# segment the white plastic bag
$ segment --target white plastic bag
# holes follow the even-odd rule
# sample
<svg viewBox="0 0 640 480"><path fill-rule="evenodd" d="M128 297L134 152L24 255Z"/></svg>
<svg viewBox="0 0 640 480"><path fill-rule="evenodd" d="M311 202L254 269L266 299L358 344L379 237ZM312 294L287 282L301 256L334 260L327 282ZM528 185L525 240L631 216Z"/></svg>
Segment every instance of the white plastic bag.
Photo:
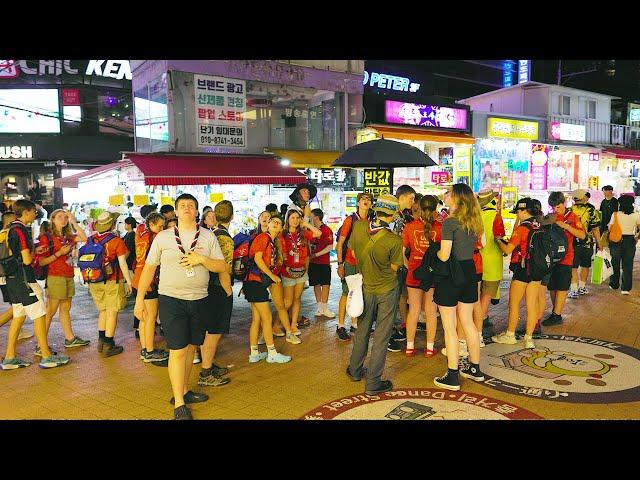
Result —
<svg viewBox="0 0 640 480"><path fill-rule="evenodd" d="M363 314L364 304L362 289L363 278L361 274L355 274L344 277L349 290L346 308L347 314L352 318L356 318Z"/></svg>
<svg viewBox="0 0 640 480"><path fill-rule="evenodd" d="M614 272L612 264L612 257L608 249L605 249L597 251L596 256L602 257L604 261L603 270L602 269L601 279L603 282L613 275Z"/></svg>

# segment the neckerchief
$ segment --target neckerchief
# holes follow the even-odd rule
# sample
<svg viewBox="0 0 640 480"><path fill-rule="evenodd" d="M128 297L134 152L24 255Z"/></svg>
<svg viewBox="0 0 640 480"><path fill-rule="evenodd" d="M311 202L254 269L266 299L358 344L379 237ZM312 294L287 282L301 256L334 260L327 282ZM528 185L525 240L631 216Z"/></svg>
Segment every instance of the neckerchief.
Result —
<svg viewBox="0 0 640 480"><path fill-rule="evenodd" d="M174 233L176 242L180 251L183 255L186 254L184 247L182 245L179 235L179 231L177 227L174 227ZM189 249L190 252L194 250L198 240L200 232L200 227L198 227L193 241Z"/></svg>

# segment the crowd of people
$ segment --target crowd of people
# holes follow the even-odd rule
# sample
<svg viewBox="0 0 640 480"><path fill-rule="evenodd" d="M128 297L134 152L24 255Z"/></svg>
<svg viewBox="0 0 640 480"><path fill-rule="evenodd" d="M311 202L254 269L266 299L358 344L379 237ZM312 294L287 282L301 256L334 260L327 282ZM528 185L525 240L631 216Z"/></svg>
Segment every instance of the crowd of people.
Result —
<svg viewBox="0 0 640 480"><path fill-rule="evenodd" d="M0 325L10 321L2 370L24 368L32 363L17 357L16 348L26 316L33 320L40 368L55 368L69 363L69 356L52 351L48 341L51 320L58 312L67 348L84 347L91 342L74 334L70 312L75 290L75 262L80 270L98 312L97 350L104 358L118 355L125 349L115 341L118 317L131 295L135 298L134 325L142 362L167 368L173 393L174 419L192 419L188 404L208 401L208 395L190 390L188 379L194 364L201 363L198 386L219 386L229 383L228 368L214 364L219 341L230 331L234 281L242 282L241 291L251 308L248 362L289 363L293 357L277 351L274 338L280 337L294 345L302 344L301 329L310 323L301 313L301 298L307 282L313 289L317 305L316 317L337 318L336 335L340 341L354 341L346 374L354 381L365 380L365 393L372 395L393 389L392 381L382 378L387 352L403 352L408 357L415 356L418 331L425 331L423 358L437 357L435 342L439 315L444 337L447 371L433 380L441 389L460 390L460 377L483 382L480 349L486 345L483 332L491 305L499 302L504 258L510 257L511 280L506 330L492 337L493 342L534 347L542 326L559 325L567 298L576 299L588 294L587 285L594 251L610 247L614 271L608 286L629 295L640 215L634 212L634 199L626 194L616 199L610 186L603 187L605 198L598 209L591 205L586 190L572 191L573 205L562 192L551 192L547 200L552 213L545 215L540 201L524 197L515 204L516 225L508 238L502 220L499 194L489 190L476 194L465 184L453 184L441 197L419 193L405 184L391 194L375 197L362 191L357 197L357 211L346 217L336 234L323 222L324 212L309 205L317 192L312 184L299 184L291 195L292 203L280 206L269 204L259 216L256 229L243 237L247 243L242 244L228 232L235 215L232 202L225 200L200 211L197 199L186 192L175 199L174 206L145 205L140 211L143 222L127 217L123 239L115 231L118 214L102 211L87 233L67 209L53 210L35 243L30 227L38 215L37 205L27 199L14 202L11 211L3 211L0 239L0 279L4 300L12 306L0 316ZM332 273L329 254L335 249L342 290L336 315L328 306ZM348 302L358 300L348 279L361 274L362 313L347 323ZM156 347L156 332L159 325L168 350ZM524 326L518 331L520 307L524 299L526 310ZM553 309L543 321L548 290ZM45 281L45 296L38 281Z"/></svg>

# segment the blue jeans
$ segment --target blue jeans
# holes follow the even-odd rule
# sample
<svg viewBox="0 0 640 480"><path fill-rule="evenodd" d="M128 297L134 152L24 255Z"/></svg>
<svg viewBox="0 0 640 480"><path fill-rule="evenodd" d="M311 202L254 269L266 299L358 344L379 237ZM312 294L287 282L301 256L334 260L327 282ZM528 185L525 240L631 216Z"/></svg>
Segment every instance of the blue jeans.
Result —
<svg viewBox="0 0 640 480"><path fill-rule="evenodd" d="M363 291L364 305L363 313L358 320L358 328L353 339L353 350L351 355L349 368L352 376L360 376L368 349L372 323L376 318L376 328L366 375L366 389L372 389L377 388L381 382L381 378L387 354L387 348L393 329L394 321L398 308L398 284L395 288L384 294L376 295Z"/></svg>

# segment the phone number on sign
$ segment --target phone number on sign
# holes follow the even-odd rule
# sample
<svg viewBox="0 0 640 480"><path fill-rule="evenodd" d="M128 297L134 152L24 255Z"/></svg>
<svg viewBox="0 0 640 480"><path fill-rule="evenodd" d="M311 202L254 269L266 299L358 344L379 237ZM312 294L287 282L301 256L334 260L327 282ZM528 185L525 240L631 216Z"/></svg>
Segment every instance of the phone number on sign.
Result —
<svg viewBox="0 0 640 480"><path fill-rule="evenodd" d="M244 138L212 136L208 135L201 135L199 139L200 141L199 143L203 145L225 145L241 147L245 146L244 142Z"/></svg>

